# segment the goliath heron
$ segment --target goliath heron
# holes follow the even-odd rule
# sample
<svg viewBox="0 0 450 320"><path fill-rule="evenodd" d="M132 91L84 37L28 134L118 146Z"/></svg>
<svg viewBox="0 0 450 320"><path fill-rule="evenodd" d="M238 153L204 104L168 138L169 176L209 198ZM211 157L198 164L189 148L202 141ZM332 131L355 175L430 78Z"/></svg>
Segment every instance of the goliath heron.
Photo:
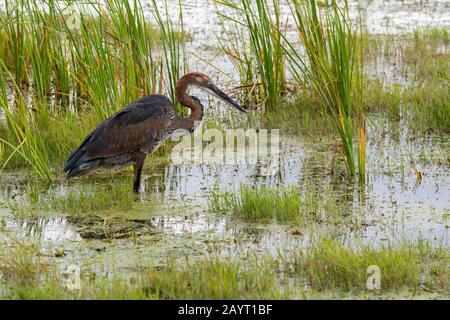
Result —
<svg viewBox="0 0 450 320"><path fill-rule="evenodd" d="M134 176L133 191L137 193L139 189L141 173L147 154L151 154L168 138L175 134L187 134L193 131L198 123L202 120L204 108L197 97L188 95L186 92L189 86L195 86L213 95L242 112L246 112L242 107L214 85L211 79L205 74L198 72L193 72L185 75L178 80L175 90L178 101L183 105L191 109L190 116L183 118L177 115L170 100L162 95L152 95L146 96L132 103L101 123L87 136L79 147L70 154L64 165L64 171L68 173L66 178L82 175L99 168L118 168L134 165Z"/></svg>

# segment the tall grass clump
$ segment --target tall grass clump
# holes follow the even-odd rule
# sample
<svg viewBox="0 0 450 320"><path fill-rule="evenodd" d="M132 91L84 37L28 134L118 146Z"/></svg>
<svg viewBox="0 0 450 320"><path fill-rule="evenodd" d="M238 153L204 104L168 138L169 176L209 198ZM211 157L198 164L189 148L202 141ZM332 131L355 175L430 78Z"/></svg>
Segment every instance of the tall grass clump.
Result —
<svg viewBox="0 0 450 320"><path fill-rule="evenodd" d="M354 127L357 127L358 155L358 170L360 177L364 179L365 169L365 120L363 111L361 107L363 70L361 38L359 37L357 28L353 27L348 17L348 7L340 8L334 0L328 2L324 4L315 0L302 1L298 0L290 0L290 7L297 26L300 43L303 50L286 40L286 53L291 64L294 75L300 85L311 89L320 101L326 113L332 117L340 136L347 163L348 171L353 176L356 172L356 164L353 143Z"/></svg>
<svg viewBox="0 0 450 320"><path fill-rule="evenodd" d="M209 199L209 205L212 210L219 211L224 211L231 210L237 217L247 221L262 222L272 220L283 222L293 222L299 225L306 220L316 217L318 210L319 198L313 193L300 193L295 187L285 188L270 188L263 186L257 189L248 186L242 185L237 194L217 191L213 191Z"/></svg>
<svg viewBox="0 0 450 320"><path fill-rule="evenodd" d="M64 19L64 26L70 40L70 51L73 59L79 96L89 101L98 115L103 119L124 105L141 96L156 92L159 88L159 64L154 56L153 52L155 45L155 30L144 17L140 2L136 0L130 2L126 1L108 0L103 5L93 2L86 5L80 4L76 7L79 13L77 27L72 29Z"/></svg>
<svg viewBox="0 0 450 320"><path fill-rule="evenodd" d="M254 92L257 86L258 88L260 103L264 105L267 109L274 109L279 101L286 88L285 61L285 56L282 43L283 39L282 32L285 27L282 23L280 16L280 2L276 0L271 1L265 0L249 1L251 0L239 0L237 3L224 0L216 0L217 3L224 5L234 10L235 16L228 16L220 13L220 9L217 11L220 16L238 26L234 31L237 32L243 32L244 35L231 35L237 43L226 44L224 47L226 53L241 75L241 79L257 81L252 83L241 83L241 89L247 89ZM246 42L248 42L249 51L246 53ZM246 77L242 77L243 73Z"/></svg>

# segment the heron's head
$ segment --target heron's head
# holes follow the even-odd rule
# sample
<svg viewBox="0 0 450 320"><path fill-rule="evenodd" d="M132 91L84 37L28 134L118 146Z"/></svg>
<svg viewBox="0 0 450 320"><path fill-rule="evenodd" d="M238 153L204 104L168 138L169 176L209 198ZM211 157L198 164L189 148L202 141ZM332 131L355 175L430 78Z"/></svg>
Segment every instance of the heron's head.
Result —
<svg viewBox="0 0 450 320"><path fill-rule="evenodd" d="M190 84L197 87L202 90L214 96L231 106L242 112L247 113L247 111L241 106L221 90L216 86L210 77L205 74L198 72L194 72L189 74L188 73L190 80Z"/></svg>

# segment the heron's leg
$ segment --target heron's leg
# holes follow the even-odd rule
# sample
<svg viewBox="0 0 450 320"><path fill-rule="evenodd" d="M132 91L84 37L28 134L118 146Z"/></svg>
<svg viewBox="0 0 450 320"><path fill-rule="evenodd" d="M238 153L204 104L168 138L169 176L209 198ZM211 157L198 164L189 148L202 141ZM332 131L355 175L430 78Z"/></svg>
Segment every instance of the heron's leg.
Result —
<svg viewBox="0 0 450 320"><path fill-rule="evenodd" d="M146 155L144 154L140 154L136 159L134 166L134 176L133 191L136 193L140 192L139 191L141 174L143 166L145 161Z"/></svg>

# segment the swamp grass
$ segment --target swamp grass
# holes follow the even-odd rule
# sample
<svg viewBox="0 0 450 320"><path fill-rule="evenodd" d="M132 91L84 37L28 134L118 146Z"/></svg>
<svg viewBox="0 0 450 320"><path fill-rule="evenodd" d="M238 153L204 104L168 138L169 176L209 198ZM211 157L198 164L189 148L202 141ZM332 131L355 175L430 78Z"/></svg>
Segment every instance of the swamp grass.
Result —
<svg viewBox="0 0 450 320"><path fill-rule="evenodd" d="M246 186L241 186L238 194L223 192L213 192L209 200L210 208L215 211L221 211L230 210L239 218L249 221L257 221L259 222L271 220L282 221L289 221L297 224L301 222L300 201L300 196L295 188L287 188L283 190L268 189L267 187L263 187L256 189ZM314 210L313 207L308 210Z"/></svg>
<svg viewBox="0 0 450 320"><path fill-rule="evenodd" d="M448 31L439 29L429 29L421 32L417 31L414 33L413 40L408 41L402 49L402 61L405 66L403 72L407 74L411 73L411 82L408 88L404 90L403 97L405 106L404 109L411 127L415 128L415 132L425 132L429 131L444 132L450 132L450 52L448 49L449 40Z"/></svg>
<svg viewBox="0 0 450 320"><path fill-rule="evenodd" d="M450 99L449 80L450 54L446 48L448 44L448 30L436 29L426 29L404 35L399 39L387 36L381 38L364 33L362 39L366 64L369 68L364 75L363 82L364 90L362 100L362 105L368 118L383 116L394 128L406 123L409 132L415 135L425 135L432 133L439 135L447 133L450 129ZM317 136L330 137L339 133L334 127L332 119L320 110L320 101L314 93L309 90L299 88L298 95L289 100L285 99L276 111L267 111L261 116L265 126L270 127L278 126L284 133L313 137ZM381 75L368 71L383 68L384 65L389 66L395 65L399 74L405 81L386 79ZM353 127L358 126L355 120Z"/></svg>
<svg viewBox="0 0 450 320"><path fill-rule="evenodd" d="M76 188L72 188L63 193L52 191L46 194L45 198L40 201L39 207L50 212L61 212L77 216L85 214L89 214L98 211L108 211L124 209L129 210L133 210L140 206L137 196L129 191L132 184L132 180L130 176L129 179L118 179L102 184L101 187L88 188L88 186L80 185Z"/></svg>
<svg viewBox="0 0 450 320"><path fill-rule="evenodd" d="M57 266L57 258L47 259L39 253L39 246L25 246L17 244L0 249L0 271L3 287L3 298L14 299L202 299L257 299L320 298L322 293L332 289L334 294L355 296L371 294L366 288L368 266L377 265L380 269L381 289L372 295L376 298L400 289L407 292L409 297L425 292L445 295L448 285L449 268L448 263L448 253L441 245L434 246L424 241L409 242L393 247L388 246L374 247L370 245L361 245L351 248L345 246L337 240L324 238L311 242L307 248L299 248L294 254L282 253L278 257L250 255L247 259L224 259L214 255L195 260L179 261L169 258L165 268L136 264L137 272L128 274L108 276L97 274L86 267L81 266L81 290L69 290L65 285L67 280Z"/></svg>
<svg viewBox="0 0 450 320"><path fill-rule="evenodd" d="M130 166L129 170L125 169L120 172L114 171L106 173L102 172L95 173L90 176L72 180L62 185L58 183L44 184L37 179L19 184L20 196L15 199L10 199L8 205L16 219L33 219L61 214L81 218L94 214L107 216L112 214L116 217L122 216L122 213L130 212L130 216L137 217L143 212L147 214L153 213L159 200L153 192L141 195L137 195L132 192L133 173ZM145 167L150 170L154 170L159 165L156 157L152 163Z"/></svg>
<svg viewBox="0 0 450 320"><path fill-rule="evenodd" d="M306 183L301 188L291 187L274 187L270 188L264 185L257 188L244 185L241 185L237 193L213 190L208 200L210 210L218 212L230 212L237 218L247 222L255 222L259 223L276 222L287 223L291 225L302 226L307 226L312 223L343 224L350 224L354 225L348 218L351 208L348 207L349 203L345 196L341 196L335 192L325 187L320 187Z"/></svg>
<svg viewBox="0 0 450 320"><path fill-rule="evenodd" d="M21 91L28 87L32 93L36 92L40 102L53 102L53 105L69 108L68 97L76 103L82 101L90 101L93 108L102 118L117 109L117 105L124 105L137 96L153 91L156 85L157 64L153 61L152 48L154 44L154 29L143 17L139 2L106 1L103 6L90 2L83 4L73 4L72 8L77 9L76 24L70 24L60 4L53 1L44 1L48 6L47 10L43 11L38 0L22 0L14 3L8 2L1 32L4 42L14 48L17 43L24 44L12 51L5 50L2 59L5 65L13 71L14 78L8 79L15 82ZM61 102L59 97L66 97ZM39 107L44 108L45 104Z"/></svg>
<svg viewBox="0 0 450 320"><path fill-rule="evenodd" d="M290 100L284 100L281 108L274 112L270 111L265 112L261 117L264 127L271 128L279 128L283 134L301 136L313 138L318 136L325 137L331 137L338 134L334 126L333 120L327 115L320 111L319 103L316 97L312 95L308 90L299 90L299 94L294 97Z"/></svg>
<svg viewBox="0 0 450 320"><path fill-rule="evenodd" d="M360 179L364 181L366 156L365 117L361 102L363 90L362 82L363 76L363 63L361 31L352 25L348 16L347 2L340 8L334 0L324 3L313 0L303 2L294 0L288 2L297 27L301 49L296 42L287 38L284 22L280 21L278 1L259 0L252 2L243 0L236 3L225 1L215 1L234 10L235 16L226 16L218 12L219 16L224 18L235 25L235 34L228 35L228 41L220 44L240 75L241 85L237 88L249 91L244 101L257 100L248 98L250 94L260 92L259 104L263 104L265 112L285 112L280 106L282 97L287 92L286 70L286 61L297 85L294 89L294 95L301 95L304 90L298 89L312 90L318 103L312 104L310 108L319 107L322 113L330 117L341 140L350 175L355 175L357 165ZM356 135L357 147L357 156L354 155L353 135ZM240 45L227 45L227 42L237 41ZM247 35L249 39L250 46L245 45Z"/></svg>
<svg viewBox="0 0 450 320"><path fill-rule="evenodd" d="M240 89L246 89L248 93L246 100L254 94L259 94L259 104L264 105L265 109L275 109L280 97L286 91L285 56L281 43L283 39L282 34L284 28L280 16L280 1L257 0L259 1L240 0L236 4L230 1L216 0L219 4L233 9L236 16L227 16L216 10L219 16L233 23L235 27L235 33L229 35L227 41L221 45L227 55L241 76L241 84ZM253 70L259 70L254 74Z"/></svg>
<svg viewBox="0 0 450 320"><path fill-rule="evenodd" d="M365 290L368 276L367 267L376 266L380 269L381 282L381 290L408 288L413 291L419 290L421 286L425 289L432 289L443 292L448 291L450 270L448 261L449 257L448 252L442 244L434 246L424 241L404 242L394 246L386 245L376 248L370 245L356 245L352 247L347 247L335 239L323 238L304 250L299 250L292 255L291 266L294 273L300 273L305 275L309 283L314 290L332 289L339 288L347 291L356 289Z"/></svg>
<svg viewBox="0 0 450 320"><path fill-rule="evenodd" d="M367 63L375 68L381 68L385 65L398 67L398 72L405 81L383 79L381 75L372 74L364 80L365 89L363 103L365 109L370 113L384 114L394 125L401 120L405 120L413 134L426 134L432 132L439 134L446 134L450 129L450 89L449 85L450 63L450 53L448 49L449 40L448 29L427 28L422 30L417 30L412 34L403 35L399 38L389 37L378 38L365 35L363 42Z"/></svg>
<svg viewBox="0 0 450 320"><path fill-rule="evenodd" d="M331 1L323 6L314 0L304 2L293 0L290 7L297 27L300 40L306 54L306 59L302 53L286 40L286 53L289 59L295 77L301 86L305 86L314 91L322 106L334 121L340 136L350 175L354 175L356 171L356 164L353 144L354 124L356 121L358 146L357 151L359 177L364 181L365 173L365 115L361 108L363 71L362 43L358 40L360 31L352 25L348 17L348 8L346 2L343 8L338 7L336 1Z"/></svg>
<svg viewBox="0 0 450 320"><path fill-rule="evenodd" d="M128 299L215 299L257 298L263 299L284 297L283 293L274 285L274 281L269 272L261 270L257 275L251 271L243 271L240 263L225 261L206 261L201 263L190 264L181 269L172 267L165 268L163 272L152 267L145 268L140 276L136 275L130 281L129 277L114 276L110 279L106 278L97 279L93 282L86 280L81 283L83 290L69 291L64 285L64 279L59 278L40 281L36 286L23 286L14 288L8 298L15 299Z"/></svg>
<svg viewBox="0 0 450 320"><path fill-rule="evenodd" d="M155 27L143 18L142 10L138 0L128 3L108 1L105 7L94 6L97 15L82 14L78 27L70 25L63 11L53 3L48 12L39 12L36 0L24 0L10 4L0 26L0 36L13 49L0 51L3 70L0 80L0 103L7 122L0 124L0 169L31 168L41 179L52 180L61 174L59 170L67 154L79 145L83 137L108 115L143 94L167 91L172 96L173 83L186 67L185 54L181 42L185 37L180 6L180 22L176 24L164 19L158 10L154 11ZM319 77L321 68L336 64L312 54L317 43L310 42L310 55L305 56L284 38L283 24L276 15L261 21L255 18L278 4L263 0L253 4L243 1L235 8L237 17L220 17L235 19L236 30L251 28L249 32L229 32L230 39L221 40L221 48L227 53L239 72L241 85L257 95L263 82L271 84L279 83L278 93L271 93L270 98L277 97L276 108L269 108L258 115L267 127L279 127L289 133L299 133L312 136L348 134L342 146L348 155L350 131L358 142L358 163L365 163L365 129L363 113L383 112L393 121L406 117L411 127L418 133L434 131L445 132L450 129L448 77L449 56L441 46L448 44L448 32L436 29L415 32L406 44L400 46L401 60L405 65L404 73L416 80L407 88L364 76L362 105L364 110L359 109L345 120L338 123L323 107L324 98L309 87L304 85L305 77L302 72ZM389 38L382 43L366 34L345 37L342 33L329 34L321 30L320 35L348 54L348 49L363 43L364 58L369 50L389 57L393 52ZM314 9L321 14L337 9L333 6L317 9L317 2L309 2L310 10L292 1L291 6L292 13L311 36L301 41L314 41L310 23L319 23L310 17L303 16ZM284 95L287 84L285 78L285 69L297 75L298 84L289 95ZM355 71L355 83L359 82L358 57L353 57L354 63L346 64L345 70ZM344 18L322 23L342 23L341 27L346 31L348 21ZM342 72L328 68L324 76L340 76ZM359 106L357 95L353 90L349 98L353 105ZM157 153L163 154L170 150L171 143L166 143ZM242 98L250 104L255 100L265 101L264 94L259 98ZM240 43L246 42L247 36L253 38L240 53ZM85 8L80 4L75 7L84 14ZM251 10L242 11L242 5L251 6ZM34 81L35 75L49 73ZM308 59L317 59L317 64L310 64ZM316 65L316 71L304 69ZM336 88L334 97L342 94ZM219 1L220 5L230 5ZM41 36L43 42L36 41Z"/></svg>
<svg viewBox="0 0 450 320"><path fill-rule="evenodd" d="M144 16L140 2L136 0L129 2L110 0L101 5L93 2L71 4L70 8L76 9L74 25L67 16L61 2L48 1L46 10L42 10L40 0L22 0L15 2L7 2L6 12L0 16L0 39L12 50L0 50L0 107L7 121L0 125L2 149L1 168L31 167L40 178L51 182L55 177L54 167L61 167L65 156L79 144L87 133L108 116L137 98L153 93L163 93L172 90L173 79L182 72L183 63L178 61L185 54L179 49L170 60L157 52L166 52L174 47L179 48L183 38L175 25L165 25L169 21L161 20L156 28ZM164 153L169 147L162 147L158 153ZM162 41L160 37L168 38L170 42ZM166 83L166 76L172 79Z"/></svg>

